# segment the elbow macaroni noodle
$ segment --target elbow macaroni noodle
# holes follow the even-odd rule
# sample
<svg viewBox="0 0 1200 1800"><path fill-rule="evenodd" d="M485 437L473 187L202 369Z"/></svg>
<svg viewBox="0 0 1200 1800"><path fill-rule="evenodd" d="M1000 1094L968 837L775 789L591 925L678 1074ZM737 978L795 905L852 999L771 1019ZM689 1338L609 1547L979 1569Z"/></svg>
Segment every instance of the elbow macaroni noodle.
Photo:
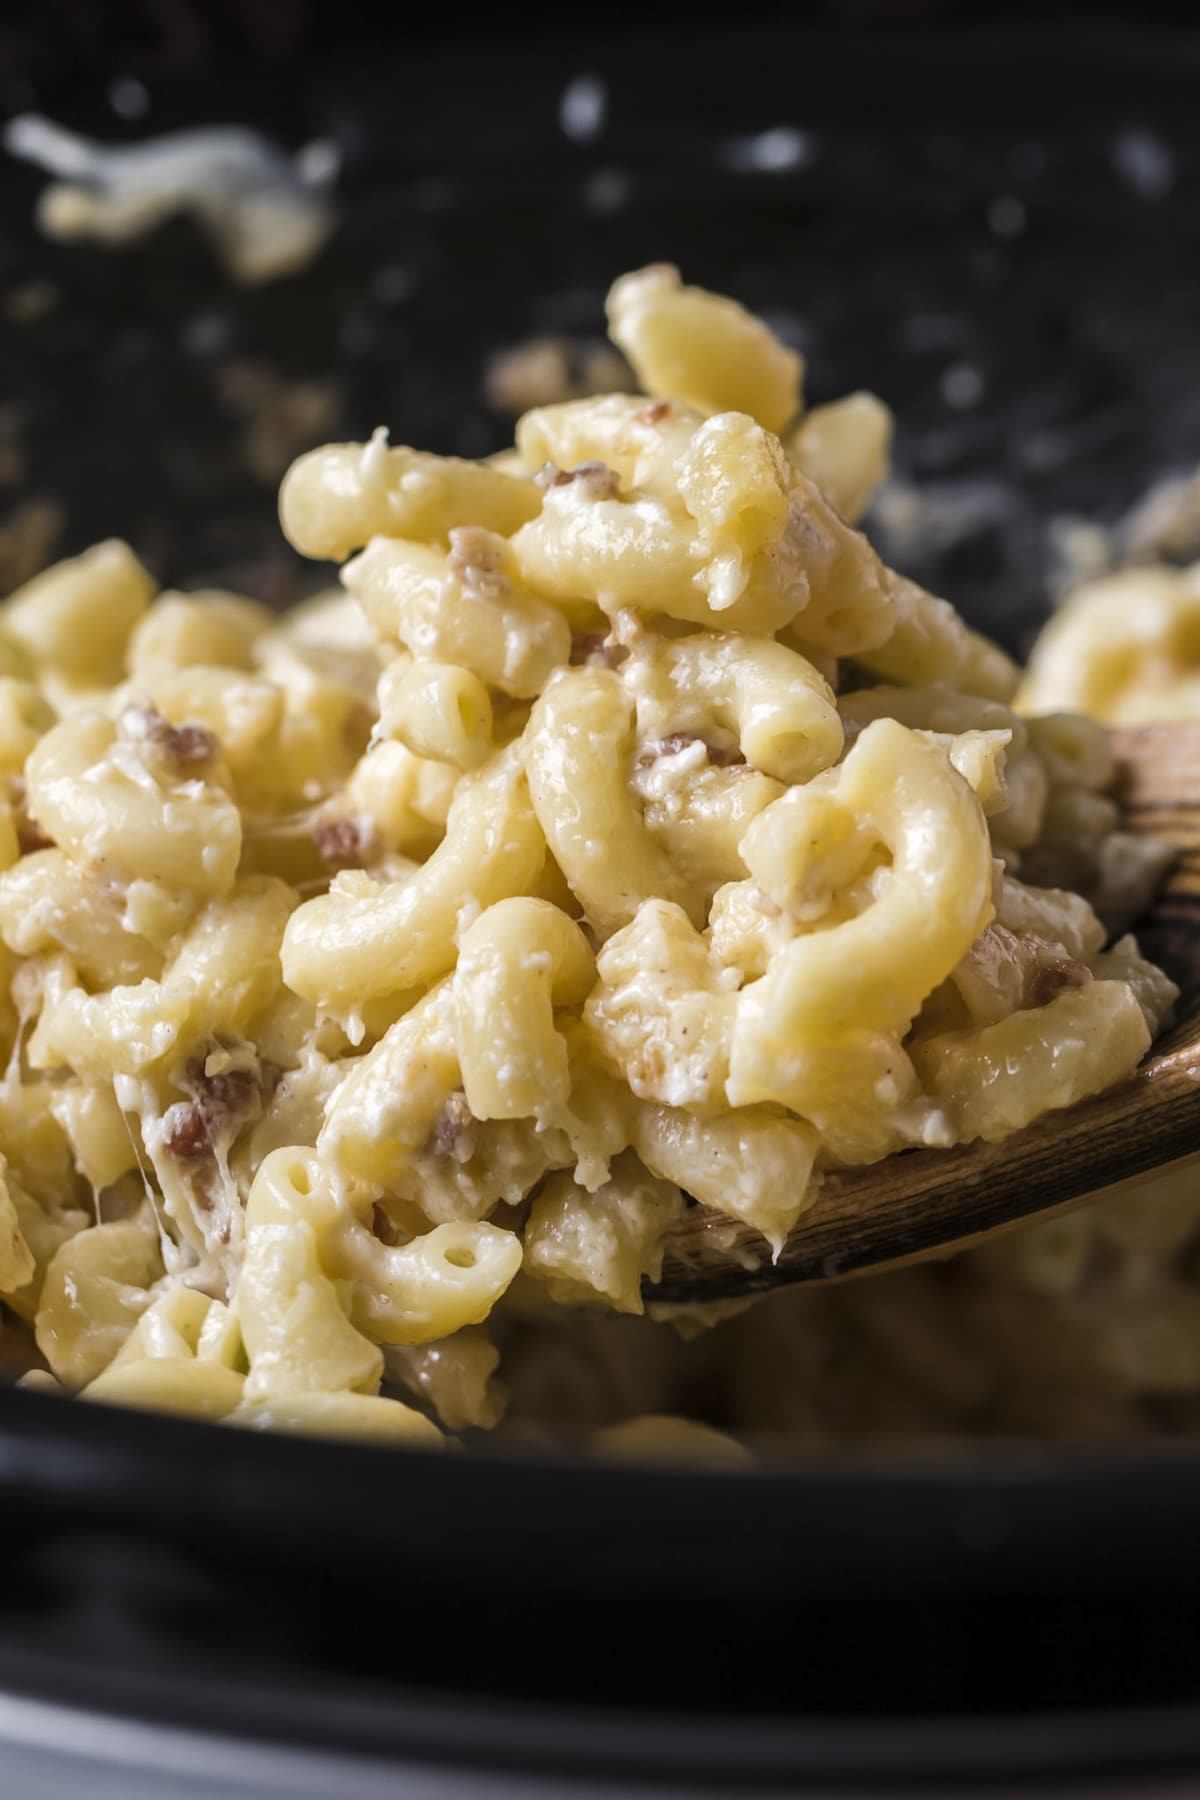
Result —
<svg viewBox="0 0 1200 1800"><path fill-rule="evenodd" d="M1117 725L1200 717L1200 563L1187 568L1131 568L1081 587L1068 597L1036 641L1020 696L1023 709L1034 714L1055 711L1083 712Z"/></svg>
<svg viewBox="0 0 1200 1800"><path fill-rule="evenodd" d="M885 470L891 415L865 393L804 413L801 360L738 304L694 289L663 265L621 278L608 297L611 331L646 390L545 406L524 416L503 467L437 457L374 438L301 456L280 493L284 533L305 555L342 560L344 590L280 620L236 594L160 594L126 545L108 542L30 582L0 613L0 911L6 1072L0 1085L0 1296L32 1329L53 1381L96 1400L172 1408L231 1423L438 1443L442 1431L495 1423L505 1403L487 1320L504 1336L567 1306L637 1316L672 1227L692 1204L752 1229L776 1256L830 1169L870 1162L907 1145L993 1140L1128 1075L1171 1007L1171 984L1096 919L1133 913L1163 860L1121 861L1104 734L1080 717L1026 717L1063 668L1076 667L1071 708L1154 684L1161 667L1115 634L1102 669L1076 657L1067 615L1012 710L1016 670L939 599L885 568L854 525ZM1161 590L1182 658L1190 598ZM706 1434L666 1418L664 1442Z"/></svg>

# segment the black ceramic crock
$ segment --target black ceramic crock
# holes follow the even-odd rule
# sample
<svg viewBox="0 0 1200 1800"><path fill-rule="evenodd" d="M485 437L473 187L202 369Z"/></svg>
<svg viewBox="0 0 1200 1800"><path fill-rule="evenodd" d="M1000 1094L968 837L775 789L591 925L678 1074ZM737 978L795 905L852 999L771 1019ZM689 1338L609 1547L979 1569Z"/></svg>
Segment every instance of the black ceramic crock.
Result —
<svg viewBox="0 0 1200 1800"><path fill-rule="evenodd" d="M1117 525L1153 483L1200 461L1200 38L1184 16L1023 21L916 6L859 22L596 15L557 30L549 13L479 29L449 18L417 38L357 7L208 8L15 7L0 27L0 101L116 140L202 122L251 122L290 146L325 137L342 155L337 232L308 270L252 292L233 288L186 223L121 252L46 245L30 224L38 176L0 165L0 446L9 516L56 554L112 533L130 537L165 582L246 583L282 602L311 581L278 539L268 455L247 458L247 392L309 390L322 436L357 436L386 421L397 439L477 455L506 440L481 384L490 353L536 332L600 335L602 292L614 272L659 258L763 311L808 355L813 399L872 385L899 413L898 470L938 504L903 549L908 567L1017 650L1044 614L1073 519ZM1200 1456L1191 1451L963 1445L946 1455L816 1459L745 1476L404 1453L259 1435L0 1393L0 1793L131 1795L929 1792L988 1781L1014 1791L1190 1792L1200 1764ZM562 94L580 74L595 78L582 136L564 131Z"/></svg>

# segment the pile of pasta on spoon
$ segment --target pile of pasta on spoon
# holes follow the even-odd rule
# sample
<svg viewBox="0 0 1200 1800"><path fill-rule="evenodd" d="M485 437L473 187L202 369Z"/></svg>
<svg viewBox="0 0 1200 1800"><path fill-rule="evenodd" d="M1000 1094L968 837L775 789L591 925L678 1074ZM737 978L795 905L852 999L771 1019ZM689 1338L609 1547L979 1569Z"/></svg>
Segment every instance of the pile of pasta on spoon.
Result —
<svg viewBox="0 0 1200 1800"><path fill-rule="evenodd" d="M865 393L804 413L799 359L743 309L657 266L619 279L608 298L611 333L646 390L540 407L519 420L514 450L475 464L372 441L316 449L290 469L280 497L285 534L306 555L343 562L342 589L282 617L227 593L160 594L128 547L111 541L29 583L0 612L0 747L7 783L0 842L6 1072L0 1088L0 1295L35 1337L42 1385L229 1420L433 1441L487 1410L472 1404L497 1363L487 1319L584 1306L637 1313L673 1226L692 1204L743 1222L775 1253L830 1169L867 1165L904 1148L998 1139L1129 1074L1169 1012L1175 990L1121 932L1162 873L1161 853L1116 831L1107 736L1080 716L1020 717L1010 707L1018 671L941 601L884 567L854 524L887 463L887 410Z"/></svg>

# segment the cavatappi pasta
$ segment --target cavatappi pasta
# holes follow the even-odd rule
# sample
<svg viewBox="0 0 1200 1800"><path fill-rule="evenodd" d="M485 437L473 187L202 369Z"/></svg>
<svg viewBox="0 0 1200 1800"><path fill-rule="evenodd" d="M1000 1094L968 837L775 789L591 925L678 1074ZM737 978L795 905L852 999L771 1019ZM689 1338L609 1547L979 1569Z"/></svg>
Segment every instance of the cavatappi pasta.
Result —
<svg viewBox="0 0 1200 1800"><path fill-rule="evenodd" d="M680 1419L680 1357L718 1364L719 1423L756 1420L735 1395L758 1328L738 1320L692 1346L638 1318L673 1225L691 1204L743 1221L776 1253L832 1168L868 1164L905 1147L998 1138L1129 1073L1170 1011L1175 992L1125 935L1163 869L1165 853L1118 832L1106 734L1077 712L1033 719L1013 710L1018 671L946 604L884 566L854 524L885 469L890 417L869 394L805 412L800 359L736 303L688 287L665 265L621 278L608 297L611 334L646 390L545 405L520 419L512 452L474 464L372 440L313 450L284 479L280 518L297 550L342 563L341 588L280 619L234 594L160 594L130 548L109 542L36 578L0 610L1 1297L36 1340L40 1385L224 1421L426 1442L513 1416L597 1426L606 1455L712 1447L712 1426ZM909 1345L887 1375L892 1388L939 1361L928 1317L890 1324L895 1284L875 1282L796 1312L795 1382L813 1383L803 1333L827 1317ZM599 1386L625 1403L588 1399L590 1345L605 1342ZM973 1404L969 1359L945 1378L954 1406ZM972 1264L987 1295L1016 1251ZM1058 1253L1033 1251L1020 1279L1035 1290ZM638 1379L613 1371L630 1344Z"/></svg>

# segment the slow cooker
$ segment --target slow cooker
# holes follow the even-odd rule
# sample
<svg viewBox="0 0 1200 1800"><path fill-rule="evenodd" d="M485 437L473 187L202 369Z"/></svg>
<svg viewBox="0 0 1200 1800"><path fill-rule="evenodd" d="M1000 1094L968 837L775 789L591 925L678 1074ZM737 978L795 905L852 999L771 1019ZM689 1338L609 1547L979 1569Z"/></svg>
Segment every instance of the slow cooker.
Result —
<svg viewBox="0 0 1200 1800"><path fill-rule="evenodd" d="M289 150L321 143L337 165L334 232L310 264L285 280L239 289L186 220L121 249L47 242L33 222L40 175L10 159L0 164L0 467L6 484L5 580L108 534L128 536L165 583L240 585L282 604L304 590L274 517L275 463L320 438L363 436L385 421L396 439L475 456L503 445L511 424L487 399L488 358L538 334L600 335L602 293L614 272L660 258L762 312L809 357L812 398L875 387L898 414L898 477L925 510L881 521L896 560L1018 652L1049 607L1077 526L1117 523L1155 482L1195 466L1200 450L1200 36L1188 18L1152 8L1035 20L921 4L799 16L623 12L390 22L361 6L208 7L11 7L0 25L0 102L113 142L209 123L251 124ZM1191 1793L1200 1769L1200 1452L1006 1444L764 1461L753 1474L588 1465L496 1449L442 1457L244 1433L8 1391L0 1395L0 1508L7 1575L0 1589L0 1791L19 1796L481 1796L992 1792Z"/></svg>

